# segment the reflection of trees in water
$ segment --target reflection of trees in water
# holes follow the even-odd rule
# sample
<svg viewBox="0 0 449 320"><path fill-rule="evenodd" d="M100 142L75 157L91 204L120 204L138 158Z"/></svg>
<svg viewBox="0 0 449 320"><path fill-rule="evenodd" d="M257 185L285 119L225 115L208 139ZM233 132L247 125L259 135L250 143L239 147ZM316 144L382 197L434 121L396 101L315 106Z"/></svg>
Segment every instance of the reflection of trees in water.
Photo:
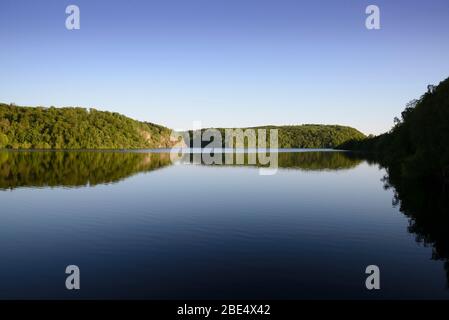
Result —
<svg viewBox="0 0 449 320"><path fill-rule="evenodd" d="M0 152L0 189L10 189L27 186L34 187L57 186L78 187L115 182L126 178L137 173L151 171L171 164L169 153L110 152L61 152ZM296 153L279 153L278 164L280 168L287 168L303 170L336 170L353 168L359 164L362 160L351 157L345 153L335 152L298 152ZM244 165L248 165L248 154L244 154ZM256 167L261 165L257 162Z"/></svg>
<svg viewBox="0 0 449 320"><path fill-rule="evenodd" d="M316 171L335 170L350 169L355 167L360 164L363 160L359 158L351 157L350 153L342 152L309 151L307 152L278 152L278 167L282 169L295 169L307 171ZM212 165L235 166L245 166L266 167L270 164L261 164L256 153L232 153L233 159L231 164L226 164L226 156L229 154L221 153L217 156L221 156L221 163L215 163ZM199 154L185 154L181 162L188 163L192 163L198 160L193 159L197 156L199 160ZM239 155L243 159L240 164L237 160ZM202 164L205 164L203 160Z"/></svg>
<svg viewBox="0 0 449 320"><path fill-rule="evenodd" d="M279 153L279 168L287 168L316 171L329 170L335 170L350 169L359 165L363 161L360 159L352 158L349 153L339 152L301 152L297 153Z"/></svg>
<svg viewBox="0 0 449 320"><path fill-rule="evenodd" d="M0 189L10 189L27 186L41 187L50 186L61 186L74 187L116 182L139 172L151 171L170 164L169 154L155 153L131 153L109 152L0 152Z"/></svg>
<svg viewBox="0 0 449 320"><path fill-rule="evenodd" d="M394 193L392 204L399 207L399 209L409 220L408 232L415 235L416 241L428 247L432 247L432 259L443 261L446 273L448 288L449 286L449 187L444 181L438 180L426 180L404 175L400 167L401 164L394 165L390 165L384 160L374 154L352 153L351 157L363 159L372 164L377 164L385 169L387 173L382 180L385 189L391 189Z"/></svg>
<svg viewBox="0 0 449 320"><path fill-rule="evenodd" d="M408 231L415 235L416 241L432 248L432 259L444 261L447 279L447 284L449 287L449 188L443 184L432 181L428 181L409 179L398 174L400 170L390 167L386 169L388 173L383 179L384 185L386 189L392 188L394 192L393 204L398 205L401 212L409 218L409 224Z"/></svg>
<svg viewBox="0 0 449 320"><path fill-rule="evenodd" d="M147 172L171 165L170 155L166 153L106 152L0 152L0 190L28 186L36 187L55 186L77 187L116 182L140 172ZM392 188L394 192L393 204L399 205L400 211L409 218L408 232L416 235L416 241L433 248L432 259L444 261L449 285L449 188L433 182L412 180L399 175L400 170L390 167L386 167L387 173L383 180L386 189ZM379 160L365 155L337 152L298 152L294 153L279 153L278 164L280 168L289 168L299 170L337 170L353 168L365 160L372 164L378 163ZM248 160L247 153L244 158L247 166Z"/></svg>

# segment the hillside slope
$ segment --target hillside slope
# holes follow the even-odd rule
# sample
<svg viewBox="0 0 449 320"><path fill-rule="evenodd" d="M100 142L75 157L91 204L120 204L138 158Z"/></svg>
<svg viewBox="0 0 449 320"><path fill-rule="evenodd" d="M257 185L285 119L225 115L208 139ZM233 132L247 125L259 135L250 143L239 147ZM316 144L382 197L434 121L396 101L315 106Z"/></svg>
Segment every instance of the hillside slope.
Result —
<svg viewBox="0 0 449 320"><path fill-rule="evenodd" d="M38 149L123 149L171 147L170 129L155 124L136 121L120 114L83 108L66 108L20 107L12 105L0 104L0 148L27 149L31 148Z"/></svg>
<svg viewBox="0 0 449 320"><path fill-rule="evenodd" d="M267 135L269 135L270 129L278 129L278 144L279 148L333 148L341 144L350 140L360 140L366 138L364 134L357 130L351 127L336 125L303 124L305 125L276 126L264 126L248 128L239 128L243 130L248 129L266 129ZM223 145L225 144L225 132L226 128L218 128L222 135ZM197 135L199 134L199 130L194 132L190 131L191 140ZM205 146L210 143L206 141L201 145ZM267 147L269 144L269 138L267 138ZM245 146L247 146L247 141L245 138Z"/></svg>
<svg viewBox="0 0 449 320"><path fill-rule="evenodd" d="M333 148L349 140L360 140L366 138L365 135L356 129L347 126L335 125L303 124L305 125L287 126L273 126L259 127L257 128L274 129L278 129L279 142L280 148Z"/></svg>
<svg viewBox="0 0 449 320"><path fill-rule="evenodd" d="M165 148L173 146L174 142L170 138L171 130L155 124L137 121L117 113L81 108L66 108L22 107L4 104L0 104L0 148L25 149L125 149L148 148ZM327 125L307 124L295 126L268 126L256 127L250 129L268 129L278 129L279 143L279 148L333 148L349 140L362 140L366 136L354 128L336 125ZM220 128L223 139L225 129Z"/></svg>
<svg viewBox="0 0 449 320"><path fill-rule="evenodd" d="M351 141L341 145L340 148L372 152L385 164L398 167L402 175L408 177L429 177L449 180L449 77L437 86L429 86L428 91L418 99L411 101L401 115L401 119L395 117L395 125L389 132L379 136L359 141Z"/></svg>

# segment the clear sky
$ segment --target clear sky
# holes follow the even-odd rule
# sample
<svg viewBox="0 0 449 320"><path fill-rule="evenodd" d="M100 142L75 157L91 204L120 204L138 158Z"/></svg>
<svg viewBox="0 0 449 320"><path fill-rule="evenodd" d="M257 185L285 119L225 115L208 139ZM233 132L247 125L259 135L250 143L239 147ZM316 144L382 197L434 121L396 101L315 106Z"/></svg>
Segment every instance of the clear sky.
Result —
<svg viewBox="0 0 449 320"><path fill-rule="evenodd" d="M80 106L120 112L133 118L162 124L177 129L189 129L194 121L202 121L203 126L227 127L256 125L318 123L351 125L366 133L380 133L389 129L408 101L421 95L429 84L436 84L449 76L449 0L443 0L381 0L302 1L296 0L118 0L111 1L89 0L58 0L48 1L0 0L0 101L19 105ZM69 31L65 27L65 7L70 4L78 5L81 12L81 29ZM370 4L379 5L381 14L381 30L365 29L365 8Z"/></svg>

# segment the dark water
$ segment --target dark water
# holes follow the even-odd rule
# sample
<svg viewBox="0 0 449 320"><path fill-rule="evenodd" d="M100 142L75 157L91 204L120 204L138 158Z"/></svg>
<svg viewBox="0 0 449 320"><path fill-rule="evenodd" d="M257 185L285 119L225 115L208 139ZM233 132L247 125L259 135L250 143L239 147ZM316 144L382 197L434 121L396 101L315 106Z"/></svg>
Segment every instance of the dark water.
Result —
<svg viewBox="0 0 449 320"><path fill-rule="evenodd" d="M276 175L259 176L257 166L213 166L188 164L172 165L167 153L69 152L0 152L0 298L148 298L153 299L276 298L448 298L449 224L447 198L438 192L428 190L419 185L399 184L386 170L355 155L337 152L287 152L279 154L279 169ZM81 273L81 291L68 291L65 287L65 267L72 264L79 266ZM365 267L373 264L379 266L381 274L381 290L369 291L365 288Z"/></svg>

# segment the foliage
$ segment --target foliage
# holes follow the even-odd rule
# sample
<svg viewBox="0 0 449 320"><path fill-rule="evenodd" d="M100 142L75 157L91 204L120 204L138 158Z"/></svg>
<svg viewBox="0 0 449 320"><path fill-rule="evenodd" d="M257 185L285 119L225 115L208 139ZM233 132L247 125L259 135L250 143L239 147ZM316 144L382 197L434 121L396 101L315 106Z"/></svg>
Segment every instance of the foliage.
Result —
<svg viewBox="0 0 449 320"><path fill-rule="evenodd" d="M247 128L242 128L242 130L251 129L266 129L267 133L266 145L269 146L269 135L270 129L278 129L278 142L279 148L333 148L347 141L364 139L366 135L353 128L345 126L333 125L303 124L305 125L279 126L266 126ZM224 146L225 140L225 129L222 128L217 129L221 132ZM191 142L195 136L199 134L199 131L193 132L190 131ZM248 144L248 141L245 137L245 148ZM207 141L202 144L203 147L209 144ZM256 142L258 137L256 132Z"/></svg>
<svg viewBox="0 0 449 320"><path fill-rule="evenodd" d="M371 137L361 141L350 141L339 146L344 149L365 151L376 153L380 161L386 165L398 167L403 176L413 178L427 177L448 180L449 176L449 77L436 87L429 86L430 90L418 99L409 103L401 115L401 119L395 118L395 125L389 132L375 137Z"/></svg>
<svg viewBox="0 0 449 320"><path fill-rule="evenodd" d="M4 133L0 132L0 148L5 148L8 144L9 139L8 138Z"/></svg>
<svg viewBox="0 0 449 320"><path fill-rule="evenodd" d="M67 108L19 107L14 105L0 104L0 148L23 149L124 149L169 147L174 144L170 139L170 129L155 124L136 121L117 113L81 108ZM355 129L343 126L306 124L297 126L271 126L255 127L249 129L267 129L268 135L270 129L278 129L279 139L279 148L332 148L349 140L357 140L365 138L363 134ZM222 136L224 141L225 129L221 128Z"/></svg>
<svg viewBox="0 0 449 320"><path fill-rule="evenodd" d="M0 104L0 148L27 149L124 149L167 147L170 146L170 129L150 123L140 122L131 119L117 113L99 111L94 109L76 108L66 108L20 107L12 105Z"/></svg>

